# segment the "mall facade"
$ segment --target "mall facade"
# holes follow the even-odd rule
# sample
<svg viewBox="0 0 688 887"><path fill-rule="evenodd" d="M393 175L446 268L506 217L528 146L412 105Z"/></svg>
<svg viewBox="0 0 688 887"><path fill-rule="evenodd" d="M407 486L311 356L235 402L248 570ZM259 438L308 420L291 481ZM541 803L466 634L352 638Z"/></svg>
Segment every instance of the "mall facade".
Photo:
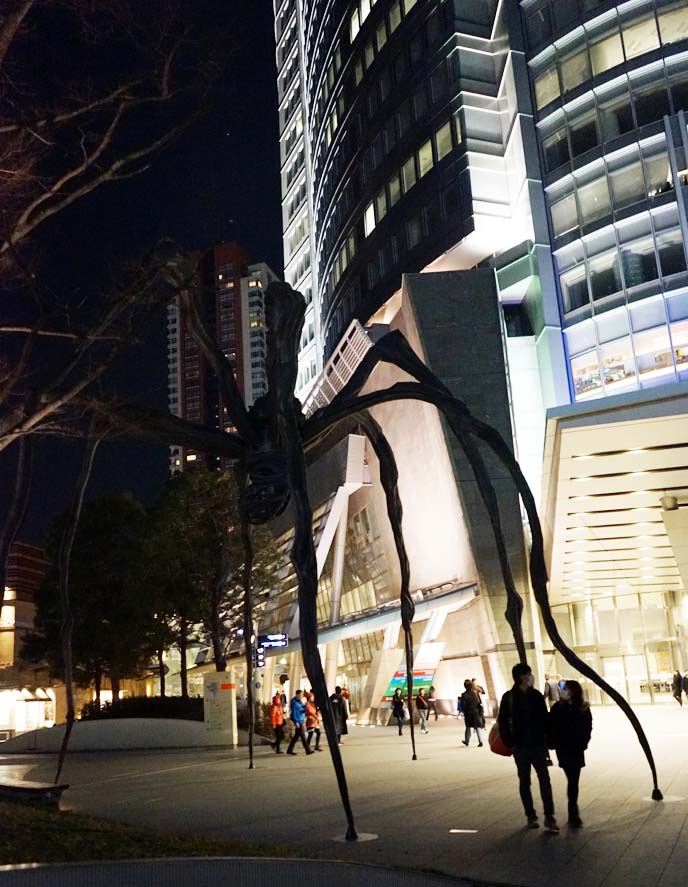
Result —
<svg viewBox="0 0 688 887"><path fill-rule="evenodd" d="M333 398L380 334L400 328L427 365L483 419L496 426L512 445L541 508L551 580L550 595L561 632L571 646L635 703L668 700L671 672L688 669L688 298L686 189L688 170L688 6L677 0L275 0L286 280L307 297L297 392L309 411ZM493 703L507 686L516 651L504 617L504 590L487 519L468 468L434 409L416 404L389 404L374 411L396 451L416 602L416 678L433 682L446 710L452 710L466 676L479 678ZM401 664L398 570L373 454L355 427L349 440L310 468L320 572L320 638L329 682L347 684L360 720L384 719L384 700ZM524 628L539 681L544 670L571 675L533 615L527 572L528 538L518 500L501 466L487 459L499 501L515 581L525 600ZM268 659L260 682L266 696L283 681L291 689L303 683L294 577L286 562L278 582L266 593L258 630L288 633L289 647ZM370 390L401 378L392 368L378 367L367 386ZM274 528L289 553L289 523ZM607 701L587 683L592 701Z"/></svg>

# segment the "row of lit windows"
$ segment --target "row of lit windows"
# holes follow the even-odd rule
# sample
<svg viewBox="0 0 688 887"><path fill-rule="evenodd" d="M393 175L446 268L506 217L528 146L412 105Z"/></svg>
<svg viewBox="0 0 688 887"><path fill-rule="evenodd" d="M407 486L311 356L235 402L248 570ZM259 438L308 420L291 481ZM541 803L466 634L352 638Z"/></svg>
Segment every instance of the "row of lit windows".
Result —
<svg viewBox="0 0 688 887"><path fill-rule="evenodd" d="M323 79L315 106L318 119L323 112L333 88L342 65L341 46L337 44Z"/></svg>
<svg viewBox="0 0 688 887"><path fill-rule="evenodd" d="M315 359L311 359L310 364L307 364L298 375L297 383L296 387L298 391L316 377L317 373L316 363Z"/></svg>
<svg viewBox="0 0 688 887"><path fill-rule="evenodd" d="M396 0L392 5L387 16L381 20L374 35L368 42L355 64L355 82L357 86L363 78L363 73L373 62L376 54L386 45L388 39L401 23L402 17L407 14L416 4L417 0L405 0L403 7L400 0ZM352 35L352 43L355 35Z"/></svg>
<svg viewBox="0 0 688 887"><path fill-rule="evenodd" d="M688 320L679 322L638 333L607 344L571 359L571 371L576 401L590 399L604 394L608 396L655 385L688 378Z"/></svg>
<svg viewBox="0 0 688 887"><path fill-rule="evenodd" d="M555 257L565 314L576 312L577 319L591 314L591 302L596 312L612 310L624 301L624 292L632 291L633 301L650 296L659 291L660 285L666 291L686 284L686 257L678 221L678 211L675 203L650 212L643 212L614 226L608 226L557 251Z"/></svg>
<svg viewBox="0 0 688 887"><path fill-rule="evenodd" d="M286 173L286 187L288 188L303 168L304 167L305 159L304 147L302 146L290 163Z"/></svg>
<svg viewBox="0 0 688 887"><path fill-rule="evenodd" d="M306 213L298 223L289 238L288 245L288 258L292 255L308 234L309 228L308 215Z"/></svg>
<svg viewBox="0 0 688 887"><path fill-rule="evenodd" d="M601 145L688 107L688 54L656 63L617 79L576 102L570 110L568 105L547 119L547 131L555 130L542 141L546 170L551 171Z"/></svg>
<svg viewBox="0 0 688 887"><path fill-rule="evenodd" d="M364 212L364 231L366 237L370 235L376 226L399 200L402 194L406 194L418 181L432 169L435 163L439 162L453 150L452 135L452 122L447 120L435 133L432 139L426 140L415 153L411 155L368 205ZM458 115L454 120L457 144L461 144L461 129Z"/></svg>
<svg viewBox="0 0 688 887"><path fill-rule="evenodd" d="M556 238L583 227L609 215L613 209L618 211L637 202L674 189L664 136L650 140L643 144L639 155L638 148L617 152L558 183L555 191L550 192L552 227Z"/></svg>
<svg viewBox="0 0 688 887"><path fill-rule="evenodd" d="M310 268L311 260L310 251L306 250L300 257L294 268L292 270L289 275L290 279L290 285L295 286L298 282Z"/></svg>
<svg viewBox="0 0 688 887"><path fill-rule="evenodd" d="M303 117L302 112L299 112L290 126L284 142L283 157L287 157L303 132Z"/></svg>
<svg viewBox="0 0 688 887"><path fill-rule="evenodd" d="M688 10L684 0L677 3L672 0L672 6L655 14L643 12L638 17L637 8L633 10L633 17L619 23L617 19L611 28L607 17L601 25L587 26L580 39L587 43L571 51L570 45L558 50L557 62L536 77L534 83L537 109L541 109L561 95L577 88L593 77L665 44L688 38Z"/></svg>

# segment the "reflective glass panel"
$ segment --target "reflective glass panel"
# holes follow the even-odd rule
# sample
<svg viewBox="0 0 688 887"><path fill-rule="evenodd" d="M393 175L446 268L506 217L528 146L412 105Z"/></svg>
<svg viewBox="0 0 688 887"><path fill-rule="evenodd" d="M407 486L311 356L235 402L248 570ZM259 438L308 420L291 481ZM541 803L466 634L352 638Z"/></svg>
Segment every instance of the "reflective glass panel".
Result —
<svg viewBox="0 0 688 887"><path fill-rule="evenodd" d="M597 75L606 71L624 61L623 47L620 35L617 30L614 33L590 45L590 55L593 74Z"/></svg>
<svg viewBox="0 0 688 887"><path fill-rule="evenodd" d="M609 193L605 176L602 176L579 188L578 193L580 220L582 226L605 216L610 213L610 204Z"/></svg>
<svg viewBox="0 0 688 887"><path fill-rule="evenodd" d="M536 78L534 83L537 109L540 109L544 107L560 95L560 89L558 75L556 66L553 66Z"/></svg>
<svg viewBox="0 0 688 887"><path fill-rule="evenodd" d="M649 379L663 380L667 375L673 375L673 363L671 346L667 326L662 327L634 334L634 345L638 372L642 382Z"/></svg>
<svg viewBox="0 0 688 887"><path fill-rule="evenodd" d="M622 29L625 51L627 59L631 59L646 52L659 47L659 38L655 19L653 15L632 23L623 23Z"/></svg>
<svg viewBox="0 0 688 887"><path fill-rule="evenodd" d="M578 226L578 220L575 197L575 194L571 194L551 206L551 210L552 220L555 236L560 236L566 232L575 228Z"/></svg>
<svg viewBox="0 0 688 887"><path fill-rule="evenodd" d="M590 79L590 65L587 50L584 46L582 49L562 59L560 65L563 91L566 92L579 86Z"/></svg>
<svg viewBox="0 0 688 887"><path fill-rule="evenodd" d="M680 0L680 2L665 10L658 10L659 25L662 43L666 44L688 38L688 8L684 0Z"/></svg>

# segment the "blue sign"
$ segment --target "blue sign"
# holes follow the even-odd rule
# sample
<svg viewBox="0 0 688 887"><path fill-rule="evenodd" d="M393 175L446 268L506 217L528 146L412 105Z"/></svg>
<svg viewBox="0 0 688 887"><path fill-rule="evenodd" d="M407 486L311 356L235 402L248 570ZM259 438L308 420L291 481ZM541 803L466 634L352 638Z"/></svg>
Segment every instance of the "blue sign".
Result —
<svg viewBox="0 0 688 887"><path fill-rule="evenodd" d="M275 648L283 648L288 646L288 639L286 633L275 633L271 634L264 634L258 635L257 644L265 650Z"/></svg>

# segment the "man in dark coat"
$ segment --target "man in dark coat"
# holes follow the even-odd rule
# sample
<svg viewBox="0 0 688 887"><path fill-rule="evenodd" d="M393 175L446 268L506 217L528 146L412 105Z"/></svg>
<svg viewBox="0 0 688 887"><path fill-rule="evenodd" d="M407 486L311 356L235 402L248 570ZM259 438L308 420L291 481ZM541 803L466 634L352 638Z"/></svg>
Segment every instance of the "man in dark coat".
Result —
<svg viewBox="0 0 688 887"><path fill-rule="evenodd" d="M514 686L502 696L498 717L498 729L503 741L513 752L519 779L519 791L527 819L528 828L538 828L539 824L531 792L531 766L536 770L545 816L545 828L552 833L558 832L559 828L554 813L554 805L547 761L548 757L548 711L542 694L533 687L534 679L531 668L526 663L517 663L512 670Z"/></svg>
<svg viewBox="0 0 688 887"><path fill-rule="evenodd" d="M330 698L330 700L338 741L341 745L341 736L348 733L347 725L348 713L348 707L346 699L342 694L342 688L336 685L334 694Z"/></svg>
<svg viewBox="0 0 688 887"><path fill-rule="evenodd" d="M461 741L465 746L469 745L471 734L471 730L475 729L478 741L478 746L483 748L483 739L481 730L484 728L485 724L483 708L478 694L475 690L471 679L465 679L464 684L465 691L460 697L462 709L465 721L465 738Z"/></svg>

